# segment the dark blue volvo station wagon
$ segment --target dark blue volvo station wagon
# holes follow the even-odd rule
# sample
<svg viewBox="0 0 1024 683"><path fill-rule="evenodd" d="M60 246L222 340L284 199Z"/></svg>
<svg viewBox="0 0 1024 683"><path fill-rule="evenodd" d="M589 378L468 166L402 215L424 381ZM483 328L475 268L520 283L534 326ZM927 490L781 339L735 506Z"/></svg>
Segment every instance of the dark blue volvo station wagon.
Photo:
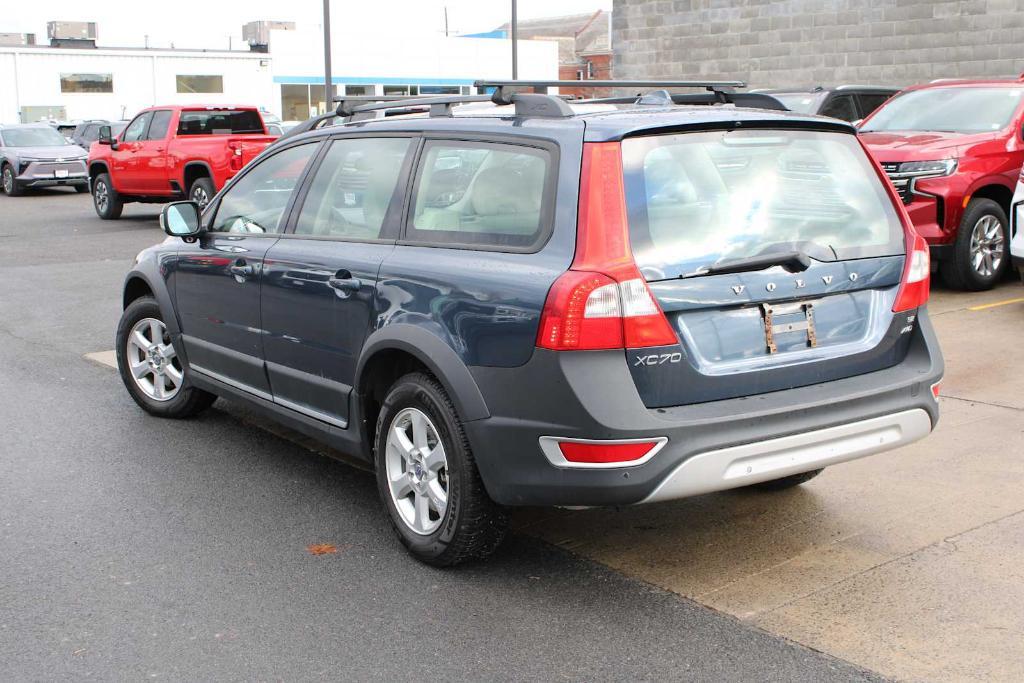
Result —
<svg viewBox="0 0 1024 683"><path fill-rule="evenodd" d="M219 396L245 403L374 466L381 496L400 539L419 560L445 566L490 553L504 537L508 505L603 506L656 502L738 487L782 488L803 483L830 465L895 448L926 436L938 420L937 392L944 365L926 310L929 280L928 251L890 185L846 122L786 112L769 96L733 92L731 83L593 83L654 90L642 96L574 101L545 93L560 82L480 82L492 95L405 99L346 98L338 106L343 122L282 139L245 168L202 212L189 201L167 205L160 219L169 239L141 253L126 280L116 348L123 382L138 405L153 415L184 419L206 408Z"/></svg>

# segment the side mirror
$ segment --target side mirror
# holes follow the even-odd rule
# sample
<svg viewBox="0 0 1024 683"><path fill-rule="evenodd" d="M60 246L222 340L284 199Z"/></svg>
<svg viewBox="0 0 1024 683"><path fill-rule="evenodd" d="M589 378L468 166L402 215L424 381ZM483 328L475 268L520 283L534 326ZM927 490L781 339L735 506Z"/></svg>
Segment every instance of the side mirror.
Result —
<svg viewBox="0 0 1024 683"><path fill-rule="evenodd" d="M99 127L99 132L97 141L103 145L110 145L113 143L113 139L110 125L104 125Z"/></svg>
<svg viewBox="0 0 1024 683"><path fill-rule="evenodd" d="M160 226L167 235L186 239L197 237L201 233L200 211L197 203L193 201L181 201L168 204L162 209L160 216Z"/></svg>

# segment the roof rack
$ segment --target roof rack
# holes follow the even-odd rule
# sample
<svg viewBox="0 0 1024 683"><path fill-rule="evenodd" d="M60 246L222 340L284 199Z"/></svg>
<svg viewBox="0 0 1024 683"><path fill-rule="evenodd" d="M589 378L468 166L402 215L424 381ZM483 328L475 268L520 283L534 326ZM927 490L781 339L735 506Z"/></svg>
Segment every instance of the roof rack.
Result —
<svg viewBox="0 0 1024 683"><path fill-rule="evenodd" d="M704 88L710 91L720 91L728 89L745 87L746 83L739 81L676 81L654 80L550 80L546 81L514 80L478 80L473 85L478 88L495 88L492 98L496 104L512 104L514 94L522 94L512 90L514 88L528 87L533 89L533 93L546 94L549 88L653 88L663 90L670 88Z"/></svg>
<svg viewBox="0 0 1024 683"><path fill-rule="evenodd" d="M640 96L612 97L577 100L576 104L632 104L652 106L687 105L706 105L731 104L737 107L757 108L782 111L787 111L785 105L776 98L768 94L758 93L739 93L716 90L706 93L670 93L665 90L658 90Z"/></svg>
<svg viewBox="0 0 1024 683"><path fill-rule="evenodd" d="M397 108L409 109L413 111L429 108L430 116L451 116L452 105L459 104L490 101L490 95L444 95L442 96L359 96L336 98L340 103L336 111L338 116L351 117L352 121L368 118L374 118L380 113Z"/></svg>

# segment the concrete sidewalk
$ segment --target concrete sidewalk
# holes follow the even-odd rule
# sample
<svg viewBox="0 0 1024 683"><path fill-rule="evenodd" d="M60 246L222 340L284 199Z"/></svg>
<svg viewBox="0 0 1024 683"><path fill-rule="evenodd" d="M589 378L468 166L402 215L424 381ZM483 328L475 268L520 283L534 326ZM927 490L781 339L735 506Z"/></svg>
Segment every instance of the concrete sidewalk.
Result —
<svg viewBox="0 0 1024 683"><path fill-rule="evenodd" d="M901 450L835 467L800 488L780 493L736 491L659 505L614 510L564 511L525 511L516 517L520 528L572 551L796 641L882 673L904 679L1024 681L1024 352L1024 288L1010 282L992 293L964 294L935 289L930 309L947 360L939 427L929 438Z"/></svg>

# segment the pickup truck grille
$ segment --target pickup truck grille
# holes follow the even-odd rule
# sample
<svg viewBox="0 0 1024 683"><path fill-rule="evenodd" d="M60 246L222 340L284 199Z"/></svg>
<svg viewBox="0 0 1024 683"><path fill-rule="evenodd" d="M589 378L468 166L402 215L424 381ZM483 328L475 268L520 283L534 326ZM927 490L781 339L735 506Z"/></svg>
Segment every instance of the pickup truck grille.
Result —
<svg viewBox="0 0 1024 683"><path fill-rule="evenodd" d="M911 183L912 178L899 173L899 163L881 163L883 169L899 194L904 204L908 204L912 203Z"/></svg>

